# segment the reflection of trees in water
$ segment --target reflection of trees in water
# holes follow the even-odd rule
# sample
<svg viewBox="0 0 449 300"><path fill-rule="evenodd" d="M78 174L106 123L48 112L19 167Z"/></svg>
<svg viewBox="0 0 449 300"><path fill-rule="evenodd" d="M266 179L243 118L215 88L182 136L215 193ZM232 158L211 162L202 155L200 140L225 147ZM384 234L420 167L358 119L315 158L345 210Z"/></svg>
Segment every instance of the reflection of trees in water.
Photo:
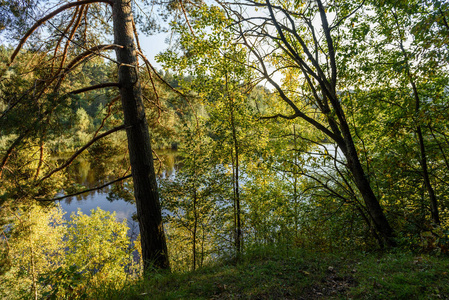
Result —
<svg viewBox="0 0 449 300"><path fill-rule="evenodd" d="M132 191L132 179L128 179L121 182L111 185L109 191L108 190L107 200L111 202L119 200L123 200L130 203L135 203Z"/></svg>
<svg viewBox="0 0 449 300"><path fill-rule="evenodd" d="M156 167L155 165L156 170L159 170L158 175L159 177L164 178L170 177L175 175L177 170L182 166L182 161L177 150L167 149L163 149L165 150L160 150L156 151L160 161L156 161ZM161 164L162 161L162 166Z"/></svg>
<svg viewBox="0 0 449 300"><path fill-rule="evenodd" d="M106 160L99 160L94 157L88 156L79 159L70 165L67 171L67 176L68 182L75 189L91 189L129 174L129 163L127 159L122 156L111 156ZM73 200L82 201L95 197L96 193L103 194L107 194L107 200L112 201L123 200L127 202L134 203L133 190L133 186L132 179L130 178L95 191L88 192L72 197L65 198L65 203L71 204ZM177 169L181 166L180 158L176 150L160 150L156 152L158 157L156 168L160 170L158 175L163 178L174 176ZM58 163L64 161L64 157L57 157Z"/></svg>

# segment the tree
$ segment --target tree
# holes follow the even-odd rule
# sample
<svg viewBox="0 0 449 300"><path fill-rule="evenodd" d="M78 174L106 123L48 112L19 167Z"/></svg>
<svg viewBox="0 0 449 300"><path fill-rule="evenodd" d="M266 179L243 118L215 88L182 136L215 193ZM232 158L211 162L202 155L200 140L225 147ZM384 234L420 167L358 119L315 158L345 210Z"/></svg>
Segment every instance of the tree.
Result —
<svg viewBox="0 0 449 300"><path fill-rule="evenodd" d="M194 128L188 128L186 123L182 146L179 150L182 157L182 168L176 172L176 176L161 180L162 201L164 209L167 213L165 217L169 228L168 232L170 243L170 257L173 262L173 267L182 270L190 269L194 270L198 267L202 267L214 254L209 252L220 243L217 238L215 220L220 213L220 200L225 197L226 183L219 179L224 178L223 169L213 163L211 156L213 143L205 134L204 126L193 125Z"/></svg>
<svg viewBox="0 0 449 300"><path fill-rule="evenodd" d="M1 297L11 299L41 299L43 292L48 292L49 288L45 286L43 287L38 283L39 277L46 272L51 272L64 265L64 253L63 240L65 227L63 225L63 211L59 208L44 207L33 204L27 207L24 207L15 214L11 214L10 227L7 233L9 240L4 240L2 236L2 242L5 242L8 250L7 257L9 261L9 269L0 273L0 282L2 286ZM2 231L2 235L6 234Z"/></svg>
<svg viewBox="0 0 449 300"><path fill-rule="evenodd" d="M100 134L95 133L94 137L75 152L73 156L60 166L44 175L38 176L33 184L38 185L45 180L66 167L81 153L91 145L102 138L119 130L126 129L128 141L128 146L137 210L137 216L139 223L142 242L142 256L144 263L144 271L149 271L152 267L168 269L169 265L154 167L149 132L142 99L137 55L144 55L137 50L135 39L137 38L131 7L131 1L125 0L83 0L63 5L41 18L24 34L18 45L12 54L10 65L14 63L15 58L20 59L20 51L29 37L40 27L45 23L68 11L72 12L71 18L63 18L60 27L55 29L59 34L53 45L53 55L48 55L47 66L44 76L44 80L37 81L33 88L33 102L42 103L43 108L38 114L31 117L31 122L25 125L18 136L9 146L2 158L0 165L0 171L4 169L11 154L18 145L27 139L32 138L36 124L47 124L60 103L71 97L70 95L78 94L104 88L119 88L124 117L124 125L118 126ZM75 90L67 90L71 88L64 85L64 79L68 78L71 72L82 63L111 49L115 49L117 58L115 62L118 69L118 82L103 82L96 85ZM99 45L93 46L88 44L87 20L88 12L92 10L101 16L98 4L105 3L112 7L112 17L114 37L114 44ZM16 107L23 99L23 97L9 103L9 107L2 112L2 118L14 109L20 109L20 105ZM54 99L52 102L46 102L46 98ZM47 46L52 47L50 41ZM79 48L83 49L80 54ZM82 26L84 31L80 31ZM106 10L107 14L111 12Z"/></svg>
<svg viewBox="0 0 449 300"><path fill-rule="evenodd" d="M133 263L131 242L127 234L128 228L126 219L120 222L116 220L115 213L111 213L98 208L95 210L91 210L90 216L83 214L80 210L76 214L72 212L71 218L67 225L65 239L65 255L64 257L66 270L72 266L76 266L76 272L81 276L80 280L86 287L90 285L98 288L102 285L108 285L122 288L126 281L126 277L135 272L131 269ZM59 278L57 272L48 274L51 280L53 285L61 285L64 283L58 283Z"/></svg>
<svg viewBox="0 0 449 300"><path fill-rule="evenodd" d="M355 48L344 60L348 70L345 80L354 84L362 78L363 80L345 101L352 108L354 121L359 124L358 133L364 141L367 151L366 160L370 160L373 185L378 187L378 192L383 198L398 213L404 216L406 220L397 220L398 224L407 223L419 231L426 230L440 223L441 219L440 215L445 206L446 192L445 176L440 170L447 167L445 139L441 129L445 127L447 95L444 91L447 86L447 38L444 21L448 14L447 6L437 1L381 1L372 1L366 3L372 14L355 13L349 20L356 30L345 35L348 44L358 47L348 46L348 51ZM361 97L364 101L358 101Z"/></svg>
<svg viewBox="0 0 449 300"><path fill-rule="evenodd" d="M264 137L255 119L255 109L250 103L249 93L253 87L252 76L252 70L246 67L244 63L247 53L245 49L239 45L234 44L232 40L232 33L229 29L230 21L218 7L199 6L191 8L189 12L193 25L185 24L175 24L172 31L178 35L178 42L175 47L166 51L157 58L169 68L180 75L187 71L192 78L178 81L180 85L186 93L204 105L205 116L208 135L212 137L215 144L213 155L215 164L223 165L230 169L232 194L231 199L233 213L233 236L235 252L238 257L243 250L243 208L242 187L244 180L242 180L244 165L257 155L255 151L265 143Z"/></svg>
<svg viewBox="0 0 449 300"><path fill-rule="evenodd" d="M85 215L80 212L72 214L70 222L66 222L63 217L64 213L60 207L51 205L46 207L35 203L24 207L11 216L8 231L2 233L7 240L2 237L1 242L5 245L7 263L0 268L1 297L7 299L35 299L52 298L57 299L78 298L98 298L103 296L96 295L106 286L111 289L122 289L126 284L130 274L135 274L133 263L132 253L135 248L130 246L130 240L127 234L129 229L125 220L118 222L114 214L100 210L92 210L90 216Z"/></svg>
<svg viewBox="0 0 449 300"><path fill-rule="evenodd" d="M346 25L348 17L361 8L363 3L326 3L320 0L309 2L274 2L267 0L263 2L250 1L238 2L224 7L234 19L234 26L238 41L249 49L252 59L250 65L260 73L261 77L272 85L279 95L279 99L287 104L291 112L290 114L279 113L265 118L302 119L337 144L345 156L347 167L369 213L368 221L372 222L379 235L379 243L382 247L384 242L389 246L395 246L394 233L373 190L359 157L359 151L356 147L352 131L341 100L341 93L348 91L349 87L339 80L344 72L340 54L342 47L341 34L346 30L352 30ZM284 75L284 85L280 85L272 75L278 72ZM241 13L247 7L257 10L257 14L252 16Z"/></svg>
<svg viewBox="0 0 449 300"><path fill-rule="evenodd" d="M418 27L423 21L418 16L418 23L412 19L423 8L418 8L417 11L409 8L404 11L401 4L397 5L389 5L385 2L384 5L377 7L378 11L376 15L381 26L379 37L384 35L396 49L395 54L392 58L395 73L404 81L401 86L406 87L408 84L411 89L410 94L414 96L408 101L412 104L406 106L413 107L411 120L415 125L414 132L416 136L419 155L419 162L421 169L421 175L429 198L431 217L435 224L440 224L440 220L437 197L434 186L431 181L431 172L429 169L429 151L427 142L425 138L425 122L431 123L433 119L426 117L423 118L425 101L429 102L433 100L431 96L425 99L427 95L424 91L424 86L418 82L425 80L433 81L438 77L437 73L441 67L441 63L438 58L439 54L444 52L444 50L436 50L431 47L428 51L422 42L428 43L417 34L412 35L411 30L415 29L415 32L422 32ZM420 75L420 71L428 68L433 70L433 77L426 74ZM444 19L445 15L439 7L439 11ZM411 40L410 46L406 47L407 40ZM414 57L421 56L420 62Z"/></svg>
<svg viewBox="0 0 449 300"><path fill-rule="evenodd" d="M124 123L127 131L129 152L134 184L134 194L136 199L137 213L140 229L144 270L148 271L152 264L158 268L169 269L169 263L166 243L165 239L155 173L149 132L142 100L140 84L136 69L137 65L137 55L133 32L133 22L131 10L131 1L122 1L118 0L113 3L114 30L115 44L123 46L116 48L119 72L119 85L125 119Z"/></svg>

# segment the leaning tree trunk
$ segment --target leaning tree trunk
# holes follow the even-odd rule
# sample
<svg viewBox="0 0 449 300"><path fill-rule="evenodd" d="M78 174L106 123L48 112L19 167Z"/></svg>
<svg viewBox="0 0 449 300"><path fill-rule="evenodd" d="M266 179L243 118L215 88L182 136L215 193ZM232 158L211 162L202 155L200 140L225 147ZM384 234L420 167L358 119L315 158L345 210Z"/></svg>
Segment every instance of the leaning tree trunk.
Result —
<svg viewBox="0 0 449 300"><path fill-rule="evenodd" d="M396 246L396 242L394 238L394 233L381 207L379 202L372 189L368 179L359 160L358 155L351 137L348 133L345 137L346 144L342 148L347 160L348 167L354 177L354 181L363 199L370 217L373 222L376 229L389 247ZM383 247L383 240L378 239L380 247Z"/></svg>
<svg viewBox="0 0 449 300"><path fill-rule="evenodd" d="M394 238L394 233L372 188L360 161L346 117L337 97L336 90L334 84L332 95L333 99L332 104L336 112L338 119L338 127L336 121L330 118L328 119L330 127L333 128L338 137L342 137L335 140L341 149L347 161L347 166L352 175L353 175L354 181L363 199L372 222L373 222L376 229L384 240L378 239L379 245L383 248L385 240L388 247L396 246L397 244Z"/></svg>
<svg viewBox="0 0 449 300"><path fill-rule="evenodd" d="M150 137L142 100L141 88L138 75L136 50L133 33L133 19L131 9L131 0L113 0L113 22L115 43L119 46L116 50L118 65L118 76L128 142L128 147L132 173L137 210L137 214L140 230L144 272L148 272L153 267L165 269L169 269L169 263L167 249L162 220L159 198L151 148Z"/></svg>

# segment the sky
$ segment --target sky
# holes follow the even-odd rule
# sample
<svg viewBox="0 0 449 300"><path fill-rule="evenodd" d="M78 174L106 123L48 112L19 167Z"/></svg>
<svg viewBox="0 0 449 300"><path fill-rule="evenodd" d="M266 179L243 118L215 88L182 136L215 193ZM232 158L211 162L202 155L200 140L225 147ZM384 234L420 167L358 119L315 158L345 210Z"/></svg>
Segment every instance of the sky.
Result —
<svg viewBox="0 0 449 300"><path fill-rule="evenodd" d="M151 63L156 70L162 69L162 66L155 61L155 56L165 50L170 46L167 42L170 36L170 33L160 33L151 36L147 36L143 34L140 34L139 38L142 49L145 55Z"/></svg>

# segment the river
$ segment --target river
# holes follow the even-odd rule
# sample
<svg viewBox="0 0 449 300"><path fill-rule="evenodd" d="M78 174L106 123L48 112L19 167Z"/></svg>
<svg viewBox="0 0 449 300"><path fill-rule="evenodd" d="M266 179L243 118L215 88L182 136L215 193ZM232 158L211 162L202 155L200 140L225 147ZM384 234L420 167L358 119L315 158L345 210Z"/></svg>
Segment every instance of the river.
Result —
<svg viewBox="0 0 449 300"><path fill-rule="evenodd" d="M68 220L71 214L75 213L79 210L85 214L90 215L91 210L98 208L111 212L115 212L118 221L122 221L126 219L130 228L130 235L134 235L138 230L138 225L132 218L136 211L135 204L126 200L118 194L113 192L110 185L101 189L63 199L59 202L62 208L66 213L64 217ZM89 189L96 187L113 180L121 176L114 176L110 174L105 174L107 170L103 167L96 166L90 162L88 158L82 158L77 162L70 166L69 171L69 175L74 179L75 183L83 186ZM158 177L174 176L178 167L179 163L177 159L177 152L174 150L162 150L156 152L164 163L159 172Z"/></svg>
<svg viewBox="0 0 449 300"><path fill-rule="evenodd" d="M132 235L138 232L138 225L132 218L136 211L135 204L125 200L120 193L113 193L111 186L76 196L70 197L60 201L62 209L66 212L65 218L69 219L71 214L75 213L79 210L85 214L90 215L90 211L97 208L107 211L116 213L116 217L118 221L127 220ZM112 166L96 166L86 158L79 161L71 166L69 171L75 182L90 189L111 181L124 175L115 175L108 172ZM333 156L337 155L340 160L343 159L341 152L336 153L336 149L334 145L327 144L318 151L306 154L302 154L307 158L315 158L311 160L307 159L303 167L309 171L313 169L319 172L324 173L329 172L333 167L333 163L323 164L322 156L325 150ZM164 162L163 166L159 170L158 178L164 178L170 176L175 176L177 171L181 164L176 150L161 150L157 152L159 158Z"/></svg>

